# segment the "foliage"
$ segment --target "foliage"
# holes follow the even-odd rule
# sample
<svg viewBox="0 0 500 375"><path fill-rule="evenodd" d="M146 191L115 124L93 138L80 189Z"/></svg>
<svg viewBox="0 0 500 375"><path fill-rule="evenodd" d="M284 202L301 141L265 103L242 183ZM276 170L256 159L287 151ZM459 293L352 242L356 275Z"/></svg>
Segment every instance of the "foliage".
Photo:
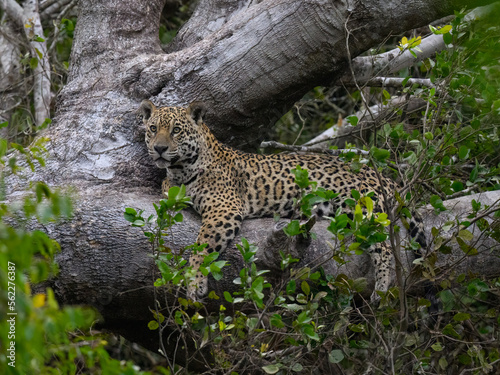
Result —
<svg viewBox="0 0 500 375"><path fill-rule="evenodd" d="M478 374L492 372L500 360L500 354L496 343L499 338L498 298L500 279L485 280L479 275L452 273L436 268L436 256L432 254L415 259L413 272L404 274L406 284L398 283L382 296L379 307L364 301L366 279L350 279L341 274L334 277L306 267L293 267L299 261L282 250L282 275L277 279L270 270L259 269L256 264L258 249L244 238L237 246L244 260L244 266L235 280L236 292L224 291L222 296L210 292L209 299L220 303L218 312L209 314L202 304L175 294L175 303L165 300L152 314L151 329L167 332L181 342L196 341L200 351L209 347L213 357L212 370L231 374L261 372L273 374L320 372L327 373L437 373L466 371ZM497 69L489 63L498 60L500 51L493 46L499 35L500 29L496 23L483 22L472 27L464 22L462 13L458 13L450 25L430 28L432 32L441 35L451 48L403 73L409 77L425 74L434 83L431 87L409 84L407 78L400 89L372 89L373 99L388 105L397 94L420 99L425 103L421 111L414 114L405 113L403 108L394 108L395 117L388 121L381 120L360 140L368 155L345 151L342 157L355 170L365 163L402 182L402 194L396 196L403 222L412 215L406 207L429 202L438 214L446 211L446 199L476 192L499 189L498 129L500 84ZM339 210L331 217L328 229L332 234L333 259L341 265L347 263L354 254L359 254L371 244L391 239L391 246L397 258L402 251L419 249L419 245L409 241L396 245L400 230L395 217L375 211L372 196L353 191L346 201L347 212ZM473 201L468 218L448 221L443 227L433 229L429 240L438 252L449 255L452 241L463 251L463 261L481 252L475 246L472 226L476 224L485 236L500 240L499 210ZM288 236L313 236L308 226L295 218L311 216L315 204L338 198L336 193L322 189L308 179L308 171L298 166L293 172L301 193L295 203L296 213L284 230ZM311 124L317 124L327 119L329 126L337 123L338 116L332 113L332 98L325 97L326 89L318 88L308 96L314 99L310 107L306 96L299 107L299 123L292 127L290 141L297 141L297 132L308 138ZM170 267L158 263L161 276L155 285L173 291L189 283L189 268L183 258L166 249ZM411 296L407 288L418 279L425 279L439 286L440 310L433 312L430 299ZM414 36L399 40L400 49L417 53L421 38ZM207 261L216 264L214 277L219 277L225 264L215 257ZM319 117L303 117L303 107L314 108ZM361 101L363 96L352 92L351 103ZM349 123L359 127L362 120L351 116ZM171 361L170 371L182 371ZM478 57L482 64L477 65L472 57Z"/></svg>
<svg viewBox="0 0 500 375"><path fill-rule="evenodd" d="M497 7L489 16L472 25L464 20L465 13L457 12L450 25L429 28L434 33L442 36L449 49L403 73L404 80L401 90L371 88L369 95L352 92L352 99L367 107L377 101L388 106L399 94L413 99L418 98L425 104L412 115L404 107L389 107L393 114L388 121L386 115L370 119L370 131L355 133L362 135L359 144L370 153L367 157L348 151L342 156L355 169L366 163L402 182L404 196L396 196L401 207L429 202L438 214L446 211L445 200L478 192L500 189L499 109L500 79L497 63L500 57ZM339 324L350 329L356 327L356 336L340 338L337 330L332 333L337 346L329 361L337 364L347 373L359 373L372 370L376 373L437 373L466 371L478 374L492 372L500 360L498 349L493 343L498 339L498 279L486 280L477 275L449 273L436 267L436 257L432 255L414 261L420 268L420 275L439 285L442 310L429 320L426 309L431 303L426 298L412 299L399 284L384 297L380 309L368 312L352 309L348 317L361 323L354 326ZM474 244L473 225L477 225L484 235L500 240L499 208L485 207L473 199L468 218L451 219L442 227L432 229L432 244L437 251L445 255L451 253L451 242L456 243L463 253L463 261L482 252ZM328 90L316 87L314 101L306 97L301 101L300 108L316 108L321 116L305 118L307 125L344 115L332 105L340 97L323 95ZM420 37L403 37L398 43L401 50L419 51ZM428 77L434 86L429 87L409 84L408 77ZM329 226L335 232L338 228L343 229L346 218L339 220L336 216ZM347 121L354 126L359 126L365 120L352 116ZM390 225L390 237L398 237L398 227ZM342 252L338 252L335 258L338 262L343 262ZM344 227L351 231L353 222ZM304 122L302 116L295 127ZM403 207L400 213L410 214ZM321 113L321 108L335 108L325 111ZM329 120L328 126L338 122Z"/></svg>
<svg viewBox="0 0 500 375"><path fill-rule="evenodd" d="M8 374L72 374L90 371L94 373L117 374L142 374L131 362L123 363L110 357L105 348L107 344L104 338L91 333L90 329L97 319L96 313L91 308L60 306L57 302L54 291L43 282L57 274L58 270L54 257L59 250L59 245L43 231L33 228L63 220L69 220L72 209L70 197L62 192L52 190L43 182L35 182L22 200L5 203L3 189L0 199L0 227L0 367ZM43 139L38 140L31 148L25 148L18 144L9 145L5 139L0 138L1 152L0 157L0 179L3 183L6 174L18 172L27 166L34 170L37 164L43 164ZM18 151L5 156L7 148Z"/></svg>

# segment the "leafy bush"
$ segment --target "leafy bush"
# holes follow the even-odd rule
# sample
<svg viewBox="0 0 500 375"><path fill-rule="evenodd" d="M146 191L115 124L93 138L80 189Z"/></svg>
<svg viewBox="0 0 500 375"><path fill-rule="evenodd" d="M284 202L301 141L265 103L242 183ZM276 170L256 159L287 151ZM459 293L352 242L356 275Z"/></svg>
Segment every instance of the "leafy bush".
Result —
<svg viewBox="0 0 500 375"><path fill-rule="evenodd" d="M363 299L361 293L366 287L366 279L353 280L344 275L326 275L320 270L292 267L298 260L282 252L282 282L271 282L270 271L256 267L257 248L245 239L237 245L245 264L234 282L240 290L219 296L211 292L208 298L220 302L219 312L209 314L201 303L190 301L177 294L174 302L165 300L152 315L151 329L164 329L168 324L180 342L195 342L199 351L208 347L213 357L212 370L231 374L264 372L270 374L301 373L429 373L492 373L500 361L498 346L500 319L498 315L500 278L486 280L479 275L444 272L436 267L436 253L416 259L412 275L438 284L439 312L430 311L431 300L407 294L407 286L400 282L383 295L379 306L372 305ZM438 215L446 211L445 200L477 192L500 189L499 129L500 111L500 77L496 64L500 57L497 45L500 32L495 15L472 26L464 21L464 13L458 13L451 25L430 28L432 32L441 35L450 48L404 73L408 77L426 75L432 84L428 86L412 84L405 78L401 89L371 89L373 96L381 103L388 103L396 95L420 99L425 105L416 113L405 113L405 108L393 108L395 115L389 122L381 118L360 141L366 153L344 152L341 157L355 169L366 163L400 181L403 187L401 195L396 195L403 216L410 216L405 207L430 203ZM352 197L346 201L353 215L339 211L330 220L329 230L335 243L334 260L343 265L353 253L361 253L366 246L398 235L398 227L388 215L374 212L371 198L353 190ZM463 261L478 254L473 242L472 225L477 225L484 235L500 240L499 214L497 208L485 207L473 199L469 217L449 221L441 228L432 228L430 241L436 250L446 256L451 250L450 242L456 242L463 253ZM313 124L317 129L337 123L326 88L318 88L299 104L298 123L289 113L278 127L285 141L296 142L298 132L307 137L309 133L299 130ZM154 285L174 291L187 284L192 276L185 259L160 245L155 256L173 263L157 261L161 277ZM294 172L302 194L296 203L297 214L310 215L314 205L336 197L335 193L324 190L309 181L307 171L298 167ZM309 227L298 220L291 220L284 230L288 236L313 236ZM206 271L219 278L225 264L214 257L206 261ZM402 50L418 51L419 37L403 38L399 44ZM362 95L353 92L349 100L361 107ZM183 371L169 358L170 372ZM303 118L302 108L320 115ZM184 199L181 188L168 195ZM418 245L410 241L406 247L413 251ZM359 125L359 118L350 118L350 124ZM403 249L393 248L396 256ZM176 210L169 215L179 218ZM410 283L415 281L414 277L404 281Z"/></svg>
<svg viewBox="0 0 500 375"><path fill-rule="evenodd" d="M53 191L44 183L38 182L33 184L21 201L5 202L3 192L0 198L0 345L0 366L8 374L73 374L87 372L109 374L142 374L131 362L123 363L110 357L105 348L107 343L103 338L91 334L90 329L98 317L93 309L80 307L59 306L52 289L48 287L43 287L43 282L49 278L57 275L57 265L54 261L54 257L60 249L58 243L41 230L29 228L40 227L44 224L60 220L70 220L72 209L70 197L58 191ZM0 162L3 167L0 171L0 180L3 186L7 173L14 173L28 166L34 171L36 164L43 164L43 140L39 139L30 149L17 144L10 144L4 139L0 138ZM8 158L4 156L7 148L18 153L9 152ZM35 284L37 291L35 295L31 290Z"/></svg>

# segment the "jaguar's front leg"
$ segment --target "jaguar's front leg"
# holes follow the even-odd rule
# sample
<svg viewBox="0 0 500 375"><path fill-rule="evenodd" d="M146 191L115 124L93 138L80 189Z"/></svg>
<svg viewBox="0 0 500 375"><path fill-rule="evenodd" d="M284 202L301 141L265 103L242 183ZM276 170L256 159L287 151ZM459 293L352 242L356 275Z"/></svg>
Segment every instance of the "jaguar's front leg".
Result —
<svg viewBox="0 0 500 375"><path fill-rule="evenodd" d="M162 195L163 199L167 199L168 197L168 192L171 186L167 176L162 182Z"/></svg>
<svg viewBox="0 0 500 375"><path fill-rule="evenodd" d="M208 244L201 253L191 255L190 260L190 265L197 271L194 279L188 287L188 297L195 300L203 297L208 294L208 279L199 270L205 256L215 251L221 253L226 249L229 244L239 232L243 218L241 207L233 202L231 209L223 204L219 207L212 206L209 212L202 214L202 224L197 241L198 244Z"/></svg>

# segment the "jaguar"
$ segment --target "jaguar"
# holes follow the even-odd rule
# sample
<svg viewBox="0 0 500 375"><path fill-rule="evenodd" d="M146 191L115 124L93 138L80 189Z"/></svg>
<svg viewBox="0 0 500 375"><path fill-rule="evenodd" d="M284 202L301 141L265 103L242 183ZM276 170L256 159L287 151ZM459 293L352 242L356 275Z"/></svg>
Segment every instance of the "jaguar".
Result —
<svg viewBox="0 0 500 375"><path fill-rule="evenodd" d="M150 100L144 100L138 110L146 129L145 136L148 152L158 168L166 169L166 176L161 189L165 194L171 186L185 184L186 194L191 197L194 210L201 215L202 222L197 239L198 244L207 244L203 252L191 255L189 263L197 271L206 254L216 251L223 252L239 232L243 219L278 215L289 218L294 212L294 200L300 196L300 190L291 171L298 166L308 170L309 178L323 188L333 191L339 195L333 200L319 204L314 211L317 217L333 215L340 206L347 208L344 199L350 198L353 188L362 194L375 193L372 197L379 212L385 211L385 202L392 197L398 186L393 180L378 174L374 169L364 165L356 174L339 157L323 154L304 155L290 154L276 154L266 155L247 153L232 148L218 141L203 120L207 109L202 102L193 102L187 107L156 107ZM387 292L390 280L390 269L393 256L387 244L379 243L368 248L375 271L375 288L370 299L377 301L379 297L376 291ZM188 286L188 295L193 298L202 299L208 292L207 279L198 271L193 282ZM426 243L422 220L415 214L409 222L409 235L425 249Z"/></svg>

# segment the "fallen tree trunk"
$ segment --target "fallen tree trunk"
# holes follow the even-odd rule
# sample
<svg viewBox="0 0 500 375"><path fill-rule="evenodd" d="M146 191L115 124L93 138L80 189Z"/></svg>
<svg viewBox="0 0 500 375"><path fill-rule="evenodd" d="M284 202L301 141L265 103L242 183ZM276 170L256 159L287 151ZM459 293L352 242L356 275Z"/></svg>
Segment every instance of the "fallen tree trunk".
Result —
<svg viewBox="0 0 500 375"><path fill-rule="evenodd" d="M83 196L92 195L92 199L79 199L74 219L64 224L52 225L47 228L50 235L59 241L63 250L57 259L61 271L52 285L62 303L91 305L97 308L104 320L104 326L156 352L159 348L158 335L146 327L152 316L150 309L154 308L153 282L158 276L149 244L139 228L132 228L123 217L124 207L146 208L145 217L153 212L151 203L159 198L155 192L126 192L110 196L108 188L100 187L80 192ZM368 255L352 256L347 264L341 266L332 259L332 249L327 242L335 243L326 228L329 222L321 220L312 228L319 238L309 243L296 243L292 246L293 256L301 260L293 267L323 267L325 273L333 275L344 274L350 278L366 278L368 287L361 295L370 296L374 283L374 270ZM476 236L471 243L478 251L477 256L466 256L457 243L452 241L453 253L445 255L438 253L438 279L454 274L470 273L489 278L500 276L500 244L491 238L486 237L476 228L472 231ZM261 269L272 269L273 285L278 283L282 274L279 268L280 250L286 250L284 246L269 246L275 227L274 219L245 220L242 229L243 236L259 247L257 263ZM499 209L500 191L464 197L444 202L450 210L438 216L434 214L433 207L422 209L428 239L433 226L440 230L445 223L458 217L464 218L470 211L470 202L474 199ZM232 281L239 275L239 271L244 265L240 254L234 245L242 240L240 235L219 259L229 261L229 266L224 268L224 278L218 282L210 277L208 287L221 297L224 291L234 292L238 288ZM173 227L172 236L166 237L166 245L174 249L180 249L195 242L200 223L198 215L189 210L184 211L185 221ZM190 364L191 368L202 369L208 354L193 347L180 355L176 362L186 366L190 359L197 360L198 365ZM407 276L414 258L411 251L402 251L402 259ZM223 301L206 299L206 310L216 312ZM164 337L175 341L175 335L167 330ZM415 293L420 293L418 288L413 288ZM407 238L403 230L402 238Z"/></svg>

